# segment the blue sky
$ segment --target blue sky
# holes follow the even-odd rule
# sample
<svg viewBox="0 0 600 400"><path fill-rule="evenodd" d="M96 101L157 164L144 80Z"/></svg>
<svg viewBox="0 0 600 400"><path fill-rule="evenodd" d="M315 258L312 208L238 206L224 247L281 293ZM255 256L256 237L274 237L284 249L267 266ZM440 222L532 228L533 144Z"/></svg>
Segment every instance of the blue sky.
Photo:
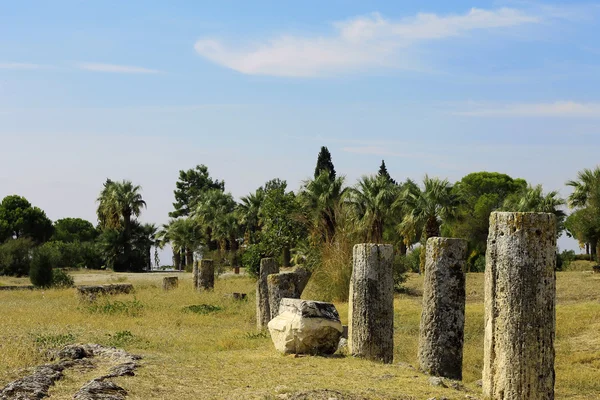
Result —
<svg viewBox="0 0 600 400"><path fill-rule="evenodd" d="M284 178L294 190L312 174L320 145L329 146L337 170L352 184L362 175L376 172L383 158L395 180L420 179L427 173L455 181L472 171L499 171L568 195L564 182L598 163L600 108L600 2L442 1L414 2L380 1L250 1L22 1L0 3L0 197L17 192L44 209L53 220L73 215L94 221L97 195L105 178L130 179L141 185L148 204L143 220L166 223L178 171L203 163L238 198L274 177ZM560 240L562 248L574 247L574 242Z"/></svg>

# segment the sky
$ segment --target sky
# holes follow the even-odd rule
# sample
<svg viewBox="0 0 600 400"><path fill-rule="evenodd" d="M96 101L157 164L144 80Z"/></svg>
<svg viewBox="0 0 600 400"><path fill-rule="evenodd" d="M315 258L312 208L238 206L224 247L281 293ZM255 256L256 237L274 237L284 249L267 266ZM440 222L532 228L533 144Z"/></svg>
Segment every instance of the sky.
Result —
<svg viewBox="0 0 600 400"><path fill-rule="evenodd" d="M600 152L600 2L460 1L425 1L419 2L335 0L325 1L212 1L23 0L0 2L0 197L17 193L44 210L50 218L79 217L95 222L96 199L106 178L131 180L142 186L147 208L140 219L158 224L167 223L178 171L204 163L237 199L277 176L295 190L312 175L320 146L329 147L336 170L352 186L360 176L376 173L383 158L394 180L421 179L427 174L457 181L470 172L492 171L505 173L567 196L570 190L563 184L583 169L597 166ZM560 238L561 249L578 247L572 239Z"/></svg>

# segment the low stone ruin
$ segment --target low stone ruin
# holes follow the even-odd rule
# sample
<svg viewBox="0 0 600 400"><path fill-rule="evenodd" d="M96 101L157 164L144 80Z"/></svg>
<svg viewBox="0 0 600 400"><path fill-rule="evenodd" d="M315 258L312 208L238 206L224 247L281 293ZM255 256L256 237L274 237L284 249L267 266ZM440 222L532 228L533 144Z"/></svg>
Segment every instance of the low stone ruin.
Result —
<svg viewBox="0 0 600 400"><path fill-rule="evenodd" d="M289 272L283 272L268 275L267 281L269 300L270 318L273 319L279 314L280 303L283 298L288 298L299 299L301 296L311 276L310 270L300 267L299 267L294 270Z"/></svg>
<svg viewBox="0 0 600 400"><path fill-rule="evenodd" d="M70 368L81 367L92 369L97 367L94 362L97 357L109 360L113 365L107 373L88 382L75 393L73 398L77 400L124 400L127 394L126 390L113 382L109 379L125 376L133 376L135 369L139 367L139 361L141 357L127 353L123 350L103 346L96 344L86 344L84 345L69 345L56 352L52 357L58 361L53 364L46 364L38 367L29 375L10 383L0 390L0 400L35 400L48 397L49 388L64 376L64 371Z"/></svg>
<svg viewBox="0 0 600 400"><path fill-rule="evenodd" d="M77 293L80 299L86 301L94 301L99 296L111 295L124 294L128 294L133 292L134 288L132 284L109 284L105 285L95 285L77 286Z"/></svg>
<svg viewBox="0 0 600 400"><path fill-rule="evenodd" d="M307 354L318 355L333 354L337 349L343 329L337 310L332 303L295 299L283 298L280 304L279 314L268 323L268 328L276 349L283 354Z"/></svg>
<svg viewBox="0 0 600 400"><path fill-rule="evenodd" d="M162 283L162 290L167 291L175 289L178 287L178 277L164 277Z"/></svg>

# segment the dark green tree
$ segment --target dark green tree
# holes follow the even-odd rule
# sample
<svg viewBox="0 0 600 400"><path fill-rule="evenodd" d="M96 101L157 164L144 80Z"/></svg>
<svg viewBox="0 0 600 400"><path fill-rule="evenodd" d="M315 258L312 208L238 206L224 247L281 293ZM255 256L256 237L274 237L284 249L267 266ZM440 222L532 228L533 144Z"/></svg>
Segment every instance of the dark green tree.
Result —
<svg viewBox="0 0 600 400"><path fill-rule="evenodd" d="M176 184L176 189L174 190L175 200L173 204L175 210L169 213L170 217L175 218L188 216L195 210L198 200L203 193L212 190L224 191L225 183L222 181L212 179L209 175L208 168L204 165L197 165L194 169L190 169L186 171L182 170L179 171L179 178Z"/></svg>
<svg viewBox="0 0 600 400"><path fill-rule="evenodd" d="M51 240L55 241L59 241L67 243L80 242L78 243L93 241L99 234L91 222L78 218L63 218L54 222L54 231Z"/></svg>
<svg viewBox="0 0 600 400"><path fill-rule="evenodd" d="M336 176L336 172L332 160L331 155L327 147L322 146L320 151L318 155L317 162L315 169L314 176L315 179L320 175L322 171L328 171L330 179L334 180Z"/></svg>
<svg viewBox="0 0 600 400"><path fill-rule="evenodd" d="M37 207L33 207L30 202L23 197L16 195L11 195L5 197L0 204L0 242L13 238L27 237L38 243L43 243L51 238L53 231L52 221L48 219L44 211Z"/></svg>
<svg viewBox="0 0 600 400"><path fill-rule="evenodd" d="M272 256L276 256L282 253L283 262L283 266L289 266L291 259L290 250L301 238L305 237L306 232L300 216L301 212L301 208L296 196L293 192L287 192L287 183L279 179L273 179L265 184L265 197L261 211L261 220L263 225L263 229L260 238L265 252Z"/></svg>
<svg viewBox="0 0 600 400"><path fill-rule="evenodd" d="M0 245L0 275L19 276L25 276L29 273L31 257L30 256L32 251L36 245L30 238L19 238L17 239L10 239Z"/></svg>
<svg viewBox="0 0 600 400"><path fill-rule="evenodd" d="M382 160L378 173L378 176L380 176L384 178L389 182L395 185L398 183L390 176L390 175L388 171L384 160Z"/></svg>

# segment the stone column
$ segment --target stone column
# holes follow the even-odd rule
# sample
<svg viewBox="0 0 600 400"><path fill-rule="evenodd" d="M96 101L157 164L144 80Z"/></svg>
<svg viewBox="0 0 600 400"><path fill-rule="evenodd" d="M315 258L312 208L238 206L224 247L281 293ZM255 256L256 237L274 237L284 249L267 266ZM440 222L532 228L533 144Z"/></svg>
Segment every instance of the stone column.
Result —
<svg viewBox="0 0 600 400"><path fill-rule="evenodd" d="M464 334L465 308L465 264L467 253L467 241L463 239L432 237L427 240L423 292L423 303L420 327L420 332L418 356L420 367L423 371L429 374L458 380L462 380L462 369Z"/></svg>
<svg viewBox="0 0 600 400"><path fill-rule="evenodd" d="M207 259L203 259L199 261L198 290L212 290L214 287L214 265L213 260Z"/></svg>
<svg viewBox="0 0 600 400"><path fill-rule="evenodd" d="M193 264L193 268L192 275L193 286L194 290L198 290L199 288L199 265L198 267L199 262L197 261L196 260Z"/></svg>
<svg viewBox="0 0 600 400"><path fill-rule="evenodd" d="M271 318L269 303L269 296L267 278L269 274L275 274L279 272L279 267L275 259L271 258L263 258L260 263L259 275L257 281L256 297L257 307L257 325L258 329L263 329L267 327L267 325Z"/></svg>
<svg viewBox="0 0 600 400"><path fill-rule="evenodd" d="M300 267L291 272L286 272L268 275L267 282L269 298L270 318L271 319L275 318L279 313L279 307L282 299L285 298L299 299L310 278L311 274L307 269Z"/></svg>
<svg viewBox="0 0 600 400"><path fill-rule="evenodd" d="M162 285L162 289L166 291L174 289L178 287L178 277L164 277L163 280Z"/></svg>
<svg viewBox="0 0 600 400"><path fill-rule="evenodd" d="M487 246L485 280L485 320L483 382L484 395L492 399L547 400L554 399L554 370L555 304L556 222L553 214L543 213L527 213L495 212L490 215L490 226Z"/></svg>
<svg viewBox="0 0 600 400"><path fill-rule="evenodd" d="M356 244L353 249L353 271L350 285L349 308L349 350L352 355L386 363L392 363L393 357L393 246L378 244Z"/></svg>

